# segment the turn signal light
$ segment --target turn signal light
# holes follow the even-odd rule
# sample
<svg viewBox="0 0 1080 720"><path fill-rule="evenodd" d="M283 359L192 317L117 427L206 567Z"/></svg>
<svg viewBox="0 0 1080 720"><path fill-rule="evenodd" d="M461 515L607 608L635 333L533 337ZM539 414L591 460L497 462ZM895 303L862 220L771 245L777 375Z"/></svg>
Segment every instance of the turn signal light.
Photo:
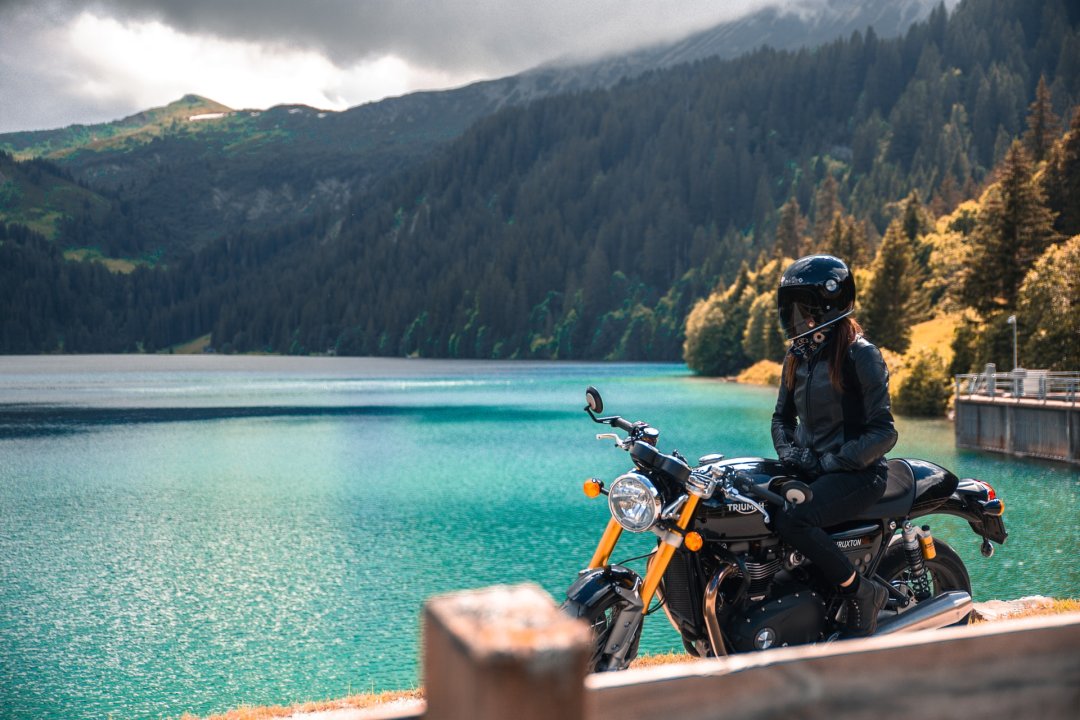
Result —
<svg viewBox="0 0 1080 720"><path fill-rule="evenodd" d="M703 540L700 534L696 532L688 532L684 538L684 547L693 552L696 552L702 548L703 544Z"/></svg>
<svg viewBox="0 0 1080 720"><path fill-rule="evenodd" d="M993 516L999 517L1003 515L1005 508L1003 501L999 499L993 499L983 503L983 509L986 514Z"/></svg>
<svg viewBox="0 0 1080 720"><path fill-rule="evenodd" d="M603 492L603 483L595 478L591 478L586 480L583 486L583 490L585 495L590 498L596 498Z"/></svg>

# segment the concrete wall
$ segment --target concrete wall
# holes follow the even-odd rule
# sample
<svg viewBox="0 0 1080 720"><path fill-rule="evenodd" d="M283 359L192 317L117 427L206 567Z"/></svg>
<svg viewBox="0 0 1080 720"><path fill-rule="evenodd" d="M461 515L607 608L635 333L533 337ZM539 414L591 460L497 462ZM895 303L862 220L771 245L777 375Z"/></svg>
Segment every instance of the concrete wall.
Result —
<svg viewBox="0 0 1080 720"><path fill-rule="evenodd" d="M977 449L1080 463L1080 407L1073 404L1009 399L994 399L982 397L961 397L956 400L955 435L957 447Z"/></svg>

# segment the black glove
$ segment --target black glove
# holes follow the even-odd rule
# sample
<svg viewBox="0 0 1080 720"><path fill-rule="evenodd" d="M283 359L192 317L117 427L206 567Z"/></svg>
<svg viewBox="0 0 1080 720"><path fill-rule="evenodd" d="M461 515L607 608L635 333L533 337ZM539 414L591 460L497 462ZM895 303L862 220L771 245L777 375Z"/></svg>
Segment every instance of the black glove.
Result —
<svg viewBox="0 0 1080 720"><path fill-rule="evenodd" d="M797 467L797 462L795 456L797 448L793 446L786 446L778 450L778 458L781 463L787 466Z"/></svg>
<svg viewBox="0 0 1080 720"><path fill-rule="evenodd" d="M781 462L789 466L796 468L809 475L814 476L820 475L822 471L820 460L816 454L811 450L807 448L797 447L793 446L784 450L780 455Z"/></svg>

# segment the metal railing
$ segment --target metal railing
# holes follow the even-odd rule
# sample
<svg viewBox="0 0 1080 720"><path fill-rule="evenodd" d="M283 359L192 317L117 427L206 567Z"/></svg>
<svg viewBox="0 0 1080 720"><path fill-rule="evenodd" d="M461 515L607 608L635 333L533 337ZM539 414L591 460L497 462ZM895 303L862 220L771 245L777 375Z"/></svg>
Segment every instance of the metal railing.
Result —
<svg viewBox="0 0 1080 720"><path fill-rule="evenodd" d="M1075 404L1080 396L1080 372L1018 369L1002 373L997 372L991 363L984 372L973 374L961 374L955 376L955 391L958 398L976 396L1003 400L1054 401Z"/></svg>

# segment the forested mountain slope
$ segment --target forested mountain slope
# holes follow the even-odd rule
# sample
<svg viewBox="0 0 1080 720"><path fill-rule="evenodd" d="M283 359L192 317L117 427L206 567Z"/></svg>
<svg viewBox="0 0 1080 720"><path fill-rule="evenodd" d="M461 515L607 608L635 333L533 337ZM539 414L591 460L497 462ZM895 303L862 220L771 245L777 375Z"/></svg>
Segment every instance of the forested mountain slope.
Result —
<svg viewBox="0 0 1080 720"><path fill-rule="evenodd" d="M708 61L655 73L609 90L550 98L482 120L439 158L389 184L380 202L357 208L338 236L308 263L254 276L214 326L215 342L239 349L320 350L334 345L342 352L442 356L679 358L684 316L693 300L763 250L771 251L778 206L792 198L813 212L818 189L831 177L837 204L884 233L891 206L916 188L924 197L975 189L1025 126L1026 109L1041 74L1065 109L1076 101L1078 76L1069 49L1076 47L1076 18L1060 3L978 2L962 3L950 18L940 11L896 41L858 35L814 50L787 54L766 49L733 61ZM287 297L307 299L291 306L287 321L260 288L274 286Z"/></svg>
<svg viewBox="0 0 1080 720"><path fill-rule="evenodd" d="M685 316L696 300L733 278L742 262L772 251L786 219L822 225L839 209L862 226L870 251L912 189L946 208L975 195L1021 132L1040 77L1045 76L1058 117L1066 117L1080 95L1078 9L1062 1L965 0L950 15L941 7L898 39L860 33L816 49L790 53L764 49L734 60L707 60L648 73L610 88L556 96L501 111L476 123L433 158L396 174L337 213L313 212L297 223L233 232L168 265L115 278L107 311L97 319L45 317L27 297L52 293L49 283L0 284L0 306L27 311L7 313L0 340L8 352L91 349L68 323L84 323L97 349L159 349L210 332L220 350L480 357L679 359ZM51 262L40 240L10 230L0 252L27 264Z"/></svg>
<svg viewBox="0 0 1080 720"><path fill-rule="evenodd" d="M606 87L654 69L710 57L731 57L765 44L781 49L821 43L875 25L880 35L896 35L931 11L931 0L903 0L881 7L856 0L811 0L784 14L769 8L680 41L583 64L554 64L521 74L446 91L414 93L333 113L303 106L282 106L263 111L234 109L195 95L111 123L0 135L0 148L19 159L38 158L53 162L78 181L117 200L112 212L84 217L68 208L42 207L42 213L63 212L73 231L58 238L66 249L90 247L107 256L149 260L174 260L234 231L272 229L315 214L341 215L346 203L365 194L384 177L427 157L478 119L505 107L519 106L550 95Z"/></svg>

